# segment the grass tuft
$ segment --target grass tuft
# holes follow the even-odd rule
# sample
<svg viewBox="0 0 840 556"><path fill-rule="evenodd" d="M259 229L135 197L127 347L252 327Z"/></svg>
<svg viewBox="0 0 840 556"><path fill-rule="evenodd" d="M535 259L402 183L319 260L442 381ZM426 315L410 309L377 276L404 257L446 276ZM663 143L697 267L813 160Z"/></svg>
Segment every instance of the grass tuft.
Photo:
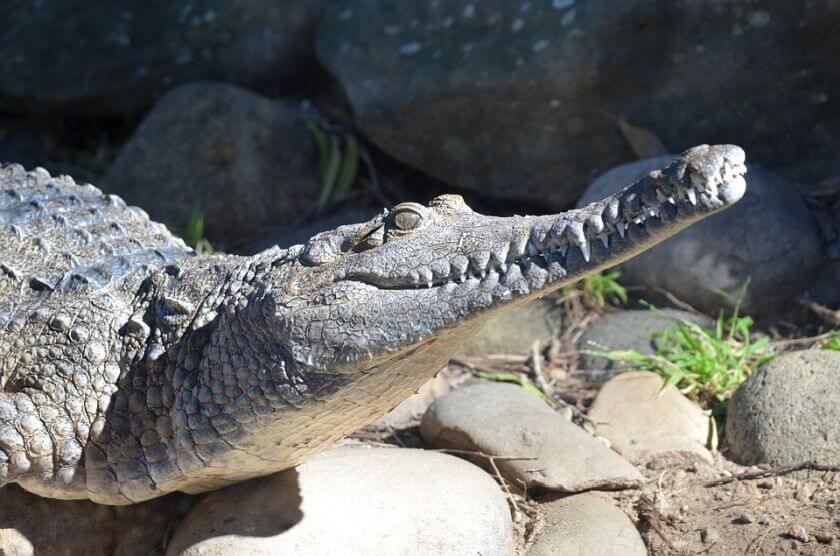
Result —
<svg viewBox="0 0 840 556"><path fill-rule="evenodd" d="M643 354L633 350L621 350L594 352L595 355L629 363L635 368L655 372L664 378L666 386L673 385L705 407L710 408L726 402L737 388L755 368L775 357L766 337L754 340L751 329L755 323L751 317L739 315L740 303L746 290L746 283L735 301L733 311L727 317L722 310L711 330L686 320L676 318L672 327L652 335L657 351L652 355ZM649 304L649 308L654 311L660 311Z"/></svg>
<svg viewBox="0 0 840 556"><path fill-rule="evenodd" d="M480 370L474 370L473 373L476 377L497 382L504 382L517 384L529 392L536 395L541 398L545 399L545 394L525 376L510 372L495 372Z"/></svg>
<svg viewBox="0 0 840 556"><path fill-rule="evenodd" d="M604 308L608 302L619 303L626 303L628 298L626 289L617 281L621 275L620 271L616 270L613 270L604 272L592 274L575 283L564 287L563 292L566 296L579 292L586 304L595 306L600 308Z"/></svg>

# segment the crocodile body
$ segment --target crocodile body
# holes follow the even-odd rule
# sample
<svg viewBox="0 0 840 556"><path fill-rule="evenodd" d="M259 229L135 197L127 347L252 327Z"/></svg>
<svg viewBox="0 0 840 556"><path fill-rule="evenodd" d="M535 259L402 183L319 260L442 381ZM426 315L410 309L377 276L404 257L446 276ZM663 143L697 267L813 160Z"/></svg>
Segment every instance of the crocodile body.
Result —
<svg viewBox="0 0 840 556"><path fill-rule="evenodd" d="M175 491L200 492L293 466L390 410L446 364L452 353L491 316L619 262L738 200L743 193L744 152L733 146L701 147L686 151L680 159L601 202L557 215L500 218L476 214L456 195L440 196L425 206L407 202L371 220L319 234L304 245L270 249L255 256L197 255L143 212L90 186L12 165L0 169L0 483L16 482L33 493L56 498L86 498L104 504L131 504Z"/></svg>

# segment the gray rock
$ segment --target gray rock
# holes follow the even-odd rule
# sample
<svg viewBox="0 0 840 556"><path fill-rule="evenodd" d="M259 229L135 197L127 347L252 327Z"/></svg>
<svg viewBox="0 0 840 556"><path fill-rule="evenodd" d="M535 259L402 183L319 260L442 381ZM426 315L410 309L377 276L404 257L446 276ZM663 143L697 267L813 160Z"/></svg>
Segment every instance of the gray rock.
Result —
<svg viewBox="0 0 840 556"><path fill-rule="evenodd" d="M749 289L742 305L743 312L758 316L770 315L792 307L795 297L807 290L822 260L819 235L813 218L796 190L778 175L755 165L748 165L746 195L735 206L717 215L708 218L636 257L622 265L622 282L628 285L640 285L663 288L699 310L712 314L727 305L721 296L708 288L720 288L735 296L745 282L750 279ZM578 202L579 206L616 191L668 160L668 157L657 157L618 167L603 175L592 183Z"/></svg>
<svg viewBox="0 0 840 556"><path fill-rule="evenodd" d="M829 464L840 464L840 373L840 352L824 350L808 350L782 354L758 369L736 391L728 406L726 433L732 456L738 461L745 464L767 463L776 466L813 461Z"/></svg>
<svg viewBox="0 0 840 556"><path fill-rule="evenodd" d="M420 420L434 400L448 393L457 387L470 380L474 380L471 373L456 370L451 367L446 367L438 373L435 377L423 384L417 392L402 402L385 415L373 422L369 427L387 429L401 429L418 425Z"/></svg>
<svg viewBox="0 0 840 556"><path fill-rule="evenodd" d="M559 330L562 318L554 297L547 297L535 300L517 308L506 312L490 320L466 343L462 346L458 353L463 356L482 356L492 354L508 353L517 354L527 353L535 340L540 340L550 337Z"/></svg>
<svg viewBox="0 0 840 556"><path fill-rule="evenodd" d="M824 36L840 24L840 10L835 2L821 0L808 5L773 0L747 6L739 2L674 2L669 0L514 2L503 0L432 2L361 0L341 3L317 28L317 56L344 85L361 128L389 154L462 188L503 199L525 200L547 211L562 208L575 201L588 182L603 171L635 157L620 128L619 115L631 124L649 129L674 151L722 137L747 149L751 159L783 168L791 179L813 182L838 173L834 134L840 122L840 109L829 101L840 69L825 52Z"/></svg>
<svg viewBox="0 0 840 556"><path fill-rule="evenodd" d="M375 209L371 207L350 205L342 207L334 213L322 215L306 223L281 227L273 227L235 243L231 251L240 254L254 254L277 245L283 248L298 244L303 244L312 237L321 232L334 229L342 225L355 222L361 222L369 220L382 211L381 206Z"/></svg>
<svg viewBox="0 0 840 556"><path fill-rule="evenodd" d="M424 439L433 446L481 452L488 455L505 456L495 461L498 468L513 484L570 492L601 488L605 489L635 487L644 479L636 468L577 426L566 420L535 395L514 384L486 383L462 388L439 398L433 403L421 422L421 433Z"/></svg>
<svg viewBox="0 0 840 556"><path fill-rule="evenodd" d="M176 88L159 101L138 128L103 179L103 189L121 196L129 203L144 207L152 218L180 228L186 223L194 204L199 203L204 213L206 236L215 241L243 236L269 226L288 224L300 216L313 202L318 192L315 156L311 138L295 106L272 101L235 86L215 83L197 82Z"/></svg>
<svg viewBox="0 0 840 556"><path fill-rule="evenodd" d="M465 554L510 555L514 549L509 509L502 491L491 477L470 463L446 454L410 449L355 447L339 447L323 453L295 469L244 483L207 495L180 524L168 548L167 555L288 554Z"/></svg>
<svg viewBox="0 0 840 556"><path fill-rule="evenodd" d="M169 527L189 511L198 498L177 494L143 503L127 506L105 506L86 501L68 501L43 498L27 492L15 485L0 488L0 554L19 555L42 554L57 554L124 555L161 553Z"/></svg>
<svg viewBox="0 0 840 556"><path fill-rule="evenodd" d="M578 342L578 349L584 351L634 350L647 355L655 353L655 346L651 336L673 326L676 319L692 322L702 326L709 326L713 323L708 317L690 312L667 308L660 311L640 310L628 310L606 314L586 330ZM576 377L588 382L604 382L619 373L631 367L626 362L613 360L588 353L581 353Z"/></svg>
<svg viewBox="0 0 840 556"><path fill-rule="evenodd" d="M6 110L102 115L136 114L151 105L155 99L177 84L200 79L217 79L245 86L269 93L297 86L314 62L311 41L314 26L321 12L325 0L287 1L254 0L233 3L222 0L205 0L189 3L157 0L135 3L82 3L65 0L43 0L36 3L16 3L0 21L0 96L0 102Z"/></svg>
<svg viewBox="0 0 840 556"><path fill-rule="evenodd" d="M527 552L528 556L564 556L591 555L618 556L647 555L647 550L633 522L609 500L598 494L586 493L564 498L542 506L545 516L545 523L534 543Z"/></svg>
<svg viewBox="0 0 840 556"><path fill-rule="evenodd" d="M613 449L635 464L645 464L655 459L661 462L713 462L713 456L706 447L712 438L709 414L684 396L674 386L663 389L664 381L657 375L647 371L624 373L607 382L600 390L588 414L589 418L597 423L597 433L610 441Z"/></svg>

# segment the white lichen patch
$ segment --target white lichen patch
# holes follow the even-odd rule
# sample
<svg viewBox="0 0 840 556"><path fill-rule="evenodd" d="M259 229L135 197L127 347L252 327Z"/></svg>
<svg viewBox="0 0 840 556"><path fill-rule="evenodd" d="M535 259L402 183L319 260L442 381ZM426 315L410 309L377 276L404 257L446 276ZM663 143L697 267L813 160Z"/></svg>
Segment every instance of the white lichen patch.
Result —
<svg viewBox="0 0 840 556"><path fill-rule="evenodd" d="M412 55L418 53L422 48L422 44L418 42L411 42L405 44L401 46L399 50L401 54L406 55Z"/></svg>
<svg viewBox="0 0 840 556"><path fill-rule="evenodd" d="M537 42L533 43L532 48L533 52L540 52L545 50L549 45L550 41L546 39L536 41Z"/></svg>

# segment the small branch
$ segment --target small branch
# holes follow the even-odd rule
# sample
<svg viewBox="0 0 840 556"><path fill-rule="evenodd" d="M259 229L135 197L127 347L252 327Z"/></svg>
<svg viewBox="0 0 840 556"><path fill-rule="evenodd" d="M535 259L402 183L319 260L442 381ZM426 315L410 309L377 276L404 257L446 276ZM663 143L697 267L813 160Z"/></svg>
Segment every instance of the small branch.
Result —
<svg viewBox="0 0 840 556"><path fill-rule="evenodd" d="M813 301L800 297L798 297L796 301L801 305L805 307L832 326L835 327L840 327L840 311L835 311Z"/></svg>
<svg viewBox="0 0 840 556"><path fill-rule="evenodd" d="M809 346L823 340L829 339L832 336L833 332L828 332L816 336L804 338L798 338L774 341L769 344L774 350L779 349L786 349L792 347L805 346Z"/></svg>
<svg viewBox="0 0 840 556"><path fill-rule="evenodd" d="M822 464L814 462L806 462L767 470L763 470L752 472L745 472L707 482L704 486L708 488L730 483L735 481L761 479L775 476L779 476L806 469L811 470L832 472L836 471L840 471L840 465L834 465Z"/></svg>
<svg viewBox="0 0 840 556"><path fill-rule="evenodd" d="M520 520L522 511L517 504L509 485L508 481L504 478L496 464L496 460L503 460L510 461L521 460L523 461L539 459L535 457L511 456L502 456L486 454L482 452L459 449L440 448L434 451L444 452L456 455L475 456L486 459L489 463L493 471L494 475L501 485L513 509L515 522ZM526 484L521 488L525 490Z"/></svg>
<svg viewBox="0 0 840 556"><path fill-rule="evenodd" d="M540 340L536 340L531 344L530 359L530 365L536 386L547 396L550 394L550 388L544 376L541 362L542 358L540 351Z"/></svg>

